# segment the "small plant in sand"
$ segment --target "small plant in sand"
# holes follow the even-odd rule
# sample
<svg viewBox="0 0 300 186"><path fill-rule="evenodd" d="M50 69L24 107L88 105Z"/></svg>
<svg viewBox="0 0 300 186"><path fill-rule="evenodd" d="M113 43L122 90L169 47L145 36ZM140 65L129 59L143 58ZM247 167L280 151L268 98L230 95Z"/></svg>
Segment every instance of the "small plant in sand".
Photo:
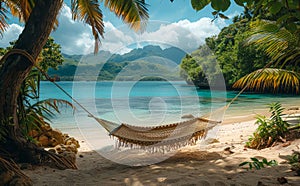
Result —
<svg viewBox="0 0 300 186"><path fill-rule="evenodd" d="M296 172L297 175L300 176L300 152L298 151L293 151L292 155L288 156L288 160L289 164L293 167L291 169Z"/></svg>
<svg viewBox="0 0 300 186"><path fill-rule="evenodd" d="M249 139L249 140L246 144L247 147L251 148L260 149L272 146L273 144L279 140L282 140L285 136L285 135L288 130L288 128L289 124L285 121L282 118L282 113L284 109L279 102L275 102L277 103L272 103L269 105L271 114L271 118L266 118L265 116L257 115L257 120L255 124L259 125L257 129Z"/></svg>
<svg viewBox="0 0 300 186"><path fill-rule="evenodd" d="M274 166L278 164L276 160L271 160L269 161L265 158L264 157L261 161L256 158L249 158L253 161L247 161L240 164L238 165L241 167L247 165L248 165L247 171L248 170L252 170L252 168L256 168L254 169L258 170L265 167L266 166Z"/></svg>

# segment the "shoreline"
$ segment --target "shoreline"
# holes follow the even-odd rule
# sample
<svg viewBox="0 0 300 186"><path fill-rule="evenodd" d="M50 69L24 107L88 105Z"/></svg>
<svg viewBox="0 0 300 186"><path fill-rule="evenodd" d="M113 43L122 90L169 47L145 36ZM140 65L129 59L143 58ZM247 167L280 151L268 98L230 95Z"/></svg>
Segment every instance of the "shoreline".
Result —
<svg viewBox="0 0 300 186"><path fill-rule="evenodd" d="M288 181L288 185L297 186L300 182L300 177L295 176L284 158L292 153L292 150L299 150L300 139L290 142L288 146L280 145L260 150L246 149L244 147L245 142L255 129L254 120L246 121L237 120L237 118L233 118L218 126L217 135L211 137L209 134L206 139L197 143L197 145L184 147L177 151L175 155L164 161L155 164L144 166L129 166L115 163L103 157L89 147L88 143L78 130L77 132L81 135L73 136L79 141L81 146L77 155L77 160L78 170L59 170L48 167L36 167L32 170L24 170L25 174L29 175L35 185L175 185L252 185L256 185L260 182L266 185L280 185L276 178L285 177ZM270 160L274 159L280 164L277 166L264 168L260 170L254 170L248 171L238 166L241 162L250 161L250 157L255 157L259 159L264 157ZM223 150L229 148L232 153ZM134 157L130 157L134 161L139 160Z"/></svg>

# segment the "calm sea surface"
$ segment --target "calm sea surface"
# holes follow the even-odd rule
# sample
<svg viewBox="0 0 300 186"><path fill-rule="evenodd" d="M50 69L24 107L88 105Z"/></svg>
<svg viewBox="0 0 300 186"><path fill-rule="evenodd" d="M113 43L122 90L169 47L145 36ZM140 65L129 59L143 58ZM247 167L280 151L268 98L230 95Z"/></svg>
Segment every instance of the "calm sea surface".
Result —
<svg viewBox="0 0 300 186"><path fill-rule="evenodd" d="M198 116L208 113L227 104L237 93L233 91L220 91L200 90L188 85L184 82L140 82L57 82L61 86L85 107L96 116L119 123L121 122L139 125L159 125L168 123L181 121L181 115L191 114ZM276 101L281 102L285 107L300 106L300 96L263 94L255 94L243 93L230 107L226 112L226 117L258 113L266 108L267 104ZM56 128L66 131L73 128L89 128L89 130L98 130L97 125L77 104L75 111L67 107L62 106L61 113L52 119L52 125ZM53 98L64 99L71 101L62 91L57 88L50 82L41 82L41 99ZM223 114L218 114L216 117L221 118Z"/></svg>

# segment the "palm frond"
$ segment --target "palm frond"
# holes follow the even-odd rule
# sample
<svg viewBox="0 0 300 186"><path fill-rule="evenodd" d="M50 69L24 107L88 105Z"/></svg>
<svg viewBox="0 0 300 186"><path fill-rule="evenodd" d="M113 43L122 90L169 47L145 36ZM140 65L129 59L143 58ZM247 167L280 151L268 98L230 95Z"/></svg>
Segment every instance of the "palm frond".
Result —
<svg viewBox="0 0 300 186"><path fill-rule="evenodd" d="M8 11L3 7L2 3L1 1L0 14L0 35L3 36L3 33L6 29L8 27L8 23L6 21L7 17L6 15Z"/></svg>
<svg viewBox="0 0 300 186"><path fill-rule="evenodd" d="M290 93L294 93L298 94L299 93L300 85L300 75L297 73L292 71L281 69L271 68L267 68L262 71L262 69L260 69L249 74L243 77L236 82L234 83L233 88L244 88L246 85L248 90L258 92L263 92L265 91L277 93L282 92Z"/></svg>
<svg viewBox="0 0 300 186"><path fill-rule="evenodd" d="M274 62L277 67L279 65L284 66L288 63L291 64L298 64L300 57L300 30L299 25L296 32L292 32L284 28L282 28L274 22L268 21L257 21L251 24L251 28L251 32L250 30L251 36L247 40L247 44L255 44L258 48L263 50Z"/></svg>
<svg viewBox="0 0 300 186"><path fill-rule="evenodd" d="M80 20L90 25L91 26L93 35L95 39L95 51L93 52L97 53L100 40L99 35L103 37L104 32L104 28L103 17L101 10L100 11L98 0L72 0L71 5L72 14L72 18L75 20Z"/></svg>
<svg viewBox="0 0 300 186"><path fill-rule="evenodd" d="M35 6L35 0L8 0L10 1L5 1L7 7L9 7L10 11L13 16L17 17L23 22L27 22L28 19L34 6Z"/></svg>
<svg viewBox="0 0 300 186"><path fill-rule="evenodd" d="M107 7L119 17L121 17L124 22L128 24L133 29L137 31L139 30L143 30L146 26L146 22L149 18L147 6L148 6L145 2L145 0L127 0L123 1L117 0L105 0L103 4Z"/></svg>
<svg viewBox="0 0 300 186"><path fill-rule="evenodd" d="M52 115L53 115L51 109L52 109L58 113L60 113L60 109L59 111L60 106L69 106L73 109L75 109L75 106L70 102L66 100L60 99L46 99L36 102L35 104L31 105L30 109L33 109L38 108L38 109L42 108L41 110L46 112L47 114Z"/></svg>

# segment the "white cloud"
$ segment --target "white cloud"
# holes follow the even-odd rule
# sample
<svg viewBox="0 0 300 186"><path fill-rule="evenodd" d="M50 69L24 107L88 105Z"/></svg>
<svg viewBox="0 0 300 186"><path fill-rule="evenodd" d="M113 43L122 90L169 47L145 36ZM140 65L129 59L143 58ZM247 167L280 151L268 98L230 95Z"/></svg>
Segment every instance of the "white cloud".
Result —
<svg viewBox="0 0 300 186"><path fill-rule="evenodd" d="M100 50L105 50L116 53L125 53L131 50L129 46L134 44L137 45L141 42L145 41L169 45L178 47L186 51L190 52L194 50L204 43L205 38L214 35L218 34L223 27L226 26L224 20L218 19L213 22L212 23L210 18L202 18L197 21L191 22L187 19L172 23L164 23L157 21L149 21L148 25L149 25L148 29L142 34L138 34L130 30L127 25L116 27L111 22L105 22L105 30L104 39L101 39L101 43ZM55 39L62 47L62 52L69 54L78 54L93 53L94 41L91 30L91 27L80 22L76 22L71 19L71 12L69 7L64 6L59 16L60 26L52 35Z"/></svg>
<svg viewBox="0 0 300 186"><path fill-rule="evenodd" d="M110 23L108 21L105 25L109 31L105 33L105 38L101 49L106 50L122 53L126 52L130 49L129 45L141 46L140 43L145 42L149 44L150 43L161 45L164 49L165 46L175 46L185 51L190 52L194 50L204 43L205 39L210 36L218 34L223 27L226 26L225 21L221 19L215 20L213 23L210 18L202 18L195 22L191 22L185 19L178 22L172 23L165 23L158 21L149 21L147 30L141 34L134 33L134 32L129 30L127 26L123 26L116 28Z"/></svg>
<svg viewBox="0 0 300 186"><path fill-rule="evenodd" d="M61 49L63 53L72 54L84 54L89 53L94 50L90 47L93 47L94 43L94 42L90 26L86 25L85 26L82 22L74 21L72 20L70 8L67 6L65 4L61 10L59 17L59 26L56 31L54 31L50 36L54 37L55 41L61 45Z"/></svg>
<svg viewBox="0 0 300 186"><path fill-rule="evenodd" d="M70 7L66 6L65 4L60 13L59 20L59 26L57 30L51 34L54 37L55 41L61 45L62 51L63 53L72 54L85 54L92 53L94 49L94 45L95 43L90 26L81 22L72 20ZM120 53L128 52L130 50L124 47L124 43L132 42L132 38L126 35L122 32L118 30L109 22L105 22L105 39L101 39L100 49L109 51L113 52L114 51L120 51L120 48L123 48Z"/></svg>
<svg viewBox="0 0 300 186"><path fill-rule="evenodd" d="M211 18L202 18L195 22L191 22L185 19L178 22L173 23L159 26L161 27L158 30L153 32L146 32L140 37L150 40L155 40L167 44L181 48L183 50L190 52L194 50L204 43L205 39L210 36L218 34L225 23L217 22L211 22Z"/></svg>
<svg viewBox="0 0 300 186"><path fill-rule="evenodd" d="M143 42L157 44L161 44L163 47L168 46L176 46L183 50L190 52L194 50L204 43L205 38L214 35L218 34L223 27L226 26L224 20L218 19L213 22L212 23L210 18L202 18L197 21L193 22L186 19L173 23L168 23L157 21L149 21L147 30L143 33L136 33L129 29L127 25L116 27L110 22L105 22L105 30L104 39L101 39L101 43L100 50L105 50L116 53L124 53L129 52L133 47L131 46L138 46ZM64 4L59 16L59 26L56 31L51 34L55 41L61 45L61 49L63 53L72 54L83 54L92 53L94 48L94 40L90 26L81 22L72 20L70 8ZM4 34L3 38L0 42L0 46L7 46L9 41L16 40L23 28L16 24L12 24Z"/></svg>
<svg viewBox="0 0 300 186"><path fill-rule="evenodd" d="M106 22L104 23L105 27L105 30L104 39L102 39L100 49L105 50L107 50L114 53L125 53L130 51L130 50L127 45L130 43L133 43L134 41L133 37L131 36L122 29L124 27L117 28L113 26L110 22Z"/></svg>
<svg viewBox="0 0 300 186"><path fill-rule="evenodd" d="M0 41L0 47L6 48L5 47L9 46L9 42L13 41L18 39L18 37L22 31L23 29L23 27L19 25L15 24L11 24L3 34L3 36Z"/></svg>

